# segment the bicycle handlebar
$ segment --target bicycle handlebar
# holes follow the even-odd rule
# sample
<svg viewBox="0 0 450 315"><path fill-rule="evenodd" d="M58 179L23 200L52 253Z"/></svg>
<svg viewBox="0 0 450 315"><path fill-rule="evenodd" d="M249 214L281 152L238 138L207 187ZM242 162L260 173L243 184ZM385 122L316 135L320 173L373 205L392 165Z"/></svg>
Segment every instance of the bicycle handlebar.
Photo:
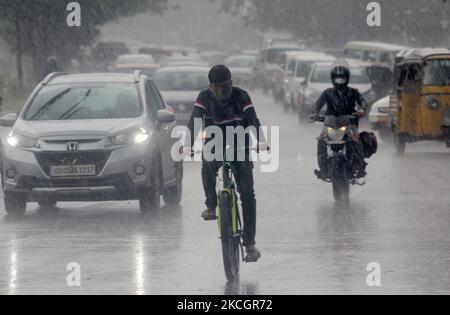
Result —
<svg viewBox="0 0 450 315"><path fill-rule="evenodd" d="M253 152L257 152L259 154L261 151L259 147L259 146L254 147L246 146L244 147L234 148L232 151L236 152L242 150L248 150ZM203 150L191 150L191 157L195 156L197 154L202 154L203 152ZM268 145L266 150L262 150L265 151L270 152L271 150L270 145L269 147ZM230 147L228 145L225 149L225 153L228 151L226 150L230 150Z"/></svg>

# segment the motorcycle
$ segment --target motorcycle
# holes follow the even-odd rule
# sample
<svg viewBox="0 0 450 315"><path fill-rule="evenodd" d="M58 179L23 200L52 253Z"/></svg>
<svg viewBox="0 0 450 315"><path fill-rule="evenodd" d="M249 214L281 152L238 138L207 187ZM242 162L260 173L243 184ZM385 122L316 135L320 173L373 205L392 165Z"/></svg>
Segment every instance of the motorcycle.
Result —
<svg viewBox="0 0 450 315"><path fill-rule="evenodd" d="M324 128L320 139L325 142L327 149L327 164L326 173L322 174L316 170L316 174L320 179L333 184L333 194L336 201L344 200L348 200L350 193L350 185L365 185L358 181L357 170L355 167L355 154L362 154L354 151L358 150L357 140L358 142L357 128L359 117L355 115L347 115L343 116L333 116L317 117L310 122L324 122Z"/></svg>

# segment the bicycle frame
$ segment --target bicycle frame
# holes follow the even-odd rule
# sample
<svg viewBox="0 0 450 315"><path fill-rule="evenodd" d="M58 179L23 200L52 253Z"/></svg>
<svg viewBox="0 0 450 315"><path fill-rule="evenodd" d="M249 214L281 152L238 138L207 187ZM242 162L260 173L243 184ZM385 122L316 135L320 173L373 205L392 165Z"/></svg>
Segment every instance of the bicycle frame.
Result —
<svg viewBox="0 0 450 315"><path fill-rule="evenodd" d="M221 194L224 192L228 193L232 199L232 227L233 233L235 237L239 237L239 241L242 253L242 258L244 258L244 254L243 247L241 239L241 233L240 229L241 225L241 221L239 211L237 204L237 196L233 179L232 170L233 172L233 163L228 161L228 156L226 150L225 151L224 158L222 164L222 175L223 187L221 191L219 191L218 198L218 209L219 213L218 218L218 226L220 234L222 233L221 210L220 203Z"/></svg>

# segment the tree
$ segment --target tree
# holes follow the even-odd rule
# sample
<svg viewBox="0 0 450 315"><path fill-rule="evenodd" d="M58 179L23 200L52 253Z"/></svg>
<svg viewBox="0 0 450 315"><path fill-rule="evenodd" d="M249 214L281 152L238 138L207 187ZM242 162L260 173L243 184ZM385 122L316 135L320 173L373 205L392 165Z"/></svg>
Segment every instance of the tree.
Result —
<svg viewBox="0 0 450 315"><path fill-rule="evenodd" d="M149 11L156 13L161 13L168 8L168 0L95 0L77 0L81 7L81 27L68 27L67 22L67 16L70 12L66 10L68 4L73 1L67 0L0 0L0 34L15 50L17 58L17 70L19 82L23 81L22 59L25 54L31 56L35 74L38 78L44 69L46 59L50 56L57 56L62 63L68 62L71 58L76 57L80 54L80 47L92 44L97 38L99 34L98 27L112 20L142 12Z"/></svg>
<svg viewBox="0 0 450 315"><path fill-rule="evenodd" d="M245 18L248 24L264 30L269 28L291 32L301 38L321 43L328 46L334 46L341 45L349 40L376 40L391 41L414 45L447 45L448 30L442 27L441 21L449 19L450 4L444 0L378 0L382 8L382 27L369 27L366 22L368 13L367 6L370 0L357 0L353 1L337 0L222 0L222 9L232 12L240 12L244 6L247 6Z"/></svg>

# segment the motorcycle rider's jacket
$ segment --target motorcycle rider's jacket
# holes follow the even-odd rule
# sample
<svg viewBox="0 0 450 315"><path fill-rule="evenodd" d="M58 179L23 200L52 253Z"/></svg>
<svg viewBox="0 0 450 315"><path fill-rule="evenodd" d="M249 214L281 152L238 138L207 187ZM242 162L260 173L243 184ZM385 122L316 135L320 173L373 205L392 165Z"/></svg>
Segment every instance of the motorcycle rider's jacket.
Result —
<svg viewBox="0 0 450 315"><path fill-rule="evenodd" d="M313 110L313 115L318 115L324 106L327 105L326 116L335 116L352 115L355 111L360 112L366 113L368 105L358 90L350 87L337 88L333 87L335 88L330 88L324 91L318 100Z"/></svg>

